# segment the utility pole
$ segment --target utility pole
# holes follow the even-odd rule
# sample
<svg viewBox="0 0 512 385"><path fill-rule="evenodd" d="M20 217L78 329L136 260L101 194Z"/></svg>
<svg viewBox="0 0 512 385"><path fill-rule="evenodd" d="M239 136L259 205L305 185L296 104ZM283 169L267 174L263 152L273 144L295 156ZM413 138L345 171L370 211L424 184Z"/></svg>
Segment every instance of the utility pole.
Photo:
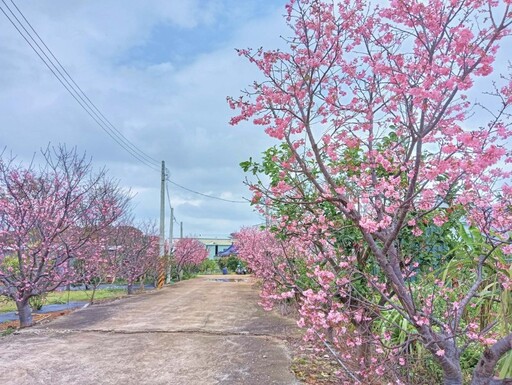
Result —
<svg viewBox="0 0 512 385"><path fill-rule="evenodd" d="M173 239L173 232L174 212L174 208L171 207L170 210L170 221L169 238L170 250L171 250Z"/></svg>
<svg viewBox="0 0 512 385"><path fill-rule="evenodd" d="M162 288L164 283L165 277L164 261L165 249L164 244L165 246L165 179L166 181L165 161L162 161L161 176L161 183L160 206L160 230L159 249L159 253L160 261L159 266L157 288Z"/></svg>
<svg viewBox="0 0 512 385"><path fill-rule="evenodd" d="M174 208L170 207L170 215L169 236L169 259L168 263L167 272L166 283L170 283L171 281L171 266L170 262L172 249L173 239L173 230L174 212Z"/></svg>
<svg viewBox="0 0 512 385"><path fill-rule="evenodd" d="M181 220L180 225L180 238L183 238L183 223Z"/></svg>

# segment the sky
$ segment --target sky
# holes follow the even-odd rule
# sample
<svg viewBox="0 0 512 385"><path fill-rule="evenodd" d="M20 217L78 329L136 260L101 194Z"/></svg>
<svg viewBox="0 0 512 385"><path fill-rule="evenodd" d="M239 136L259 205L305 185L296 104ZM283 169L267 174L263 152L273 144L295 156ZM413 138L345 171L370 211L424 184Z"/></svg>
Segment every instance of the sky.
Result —
<svg viewBox="0 0 512 385"><path fill-rule="evenodd" d="M179 236L179 223L183 222L184 236L223 238L245 226L257 225L264 221L247 202L251 195L244 181L246 177L239 166L240 162L256 157L274 143L260 128L244 122L233 128L228 121L236 112L230 109L226 101L227 96L237 97L250 84L261 77L256 68L236 53L235 48L278 48L284 45L280 36L290 36L284 17L286 0L117 0L101 1L79 0L14 0L27 19L80 87L101 111L128 140L157 162L165 160L171 181L199 193L240 203L235 203L204 197L168 183L169 195L175 214L174 237ZM96 169L106 167L111 177L119 180L120 185L131 191L134 216L138 220L159 219L160 197L160 176L158 163L151 168L133 157L105 133L75 101L23 39L0 11L0 151L4 149L4 156L11 153L27 164L46 145L64 144L90 156ZM0 7L15 9L12 0L0 0ZM166 233L169 229L169 207L166 201Z"/></svg>
<svg viewBox="0 0 512 385"><path fill-rule="evenodd" d="M223 238L245 226L257 225L263 221L246 200L251 197L238 163L257 156L273 143L260 128L247 123L232 127L228 121L236 112L229 109L226 96L240 96L240 92L260 76L255 67L236 54L235 48L276 48L282 45L281 37L288 33L283 15L286 0L112 0L108 1L64 0L14 0L17 6L74 80L115 127L132 143L153 159L166 162L170 180L189 189L206 195L246 203L233 203L205 197L169 184L169 195L175 214L174 237L179 236L179 223L183 222L184 236ZM49 144L74 147L90 156L96 169L106 166L110 175L133 194L133 213L138 220L159 219L160 179L159 171L134 158L106 134L75 101L23 39L4 15L0 12L0 147L24 163ZM11 0L0 4L6 11L6 4L15 11ZM166 215L169 219L169 207L166 201Z"/></svg>

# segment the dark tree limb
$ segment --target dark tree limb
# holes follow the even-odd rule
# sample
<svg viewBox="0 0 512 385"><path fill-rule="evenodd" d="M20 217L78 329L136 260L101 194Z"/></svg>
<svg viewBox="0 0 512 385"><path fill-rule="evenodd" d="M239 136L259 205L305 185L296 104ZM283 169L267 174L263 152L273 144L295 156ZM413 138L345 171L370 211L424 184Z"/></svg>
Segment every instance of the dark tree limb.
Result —
<svg viewBox="0 0 512 385"><path fill-rule="evenodd" d="M494 377L496 366L500 358L512 349L512 333L511 333L499 340L493 345L485 349L485 350L474 371L471 385L512 385L512 378L502 379L498 379Z"/></svg>

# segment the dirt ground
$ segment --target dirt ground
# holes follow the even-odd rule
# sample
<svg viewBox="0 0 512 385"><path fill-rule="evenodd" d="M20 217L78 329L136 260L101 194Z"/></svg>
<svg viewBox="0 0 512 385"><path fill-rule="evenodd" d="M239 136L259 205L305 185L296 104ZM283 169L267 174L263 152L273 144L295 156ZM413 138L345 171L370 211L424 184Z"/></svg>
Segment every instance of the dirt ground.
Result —
<svg viewBox="0 0 512 385"><path fill-rule="evenodd" d="M285 385L300 384L290 370L291 362L287 341L298 334L293 321L264 311L257 305L258 292L249 278L229 277L243 281L223 281L227 276L210 276L182 282L157 291L86 308L58 318L49 323L29 328L0 339L0 369L2 384L24 385L41 384L63 385L136 384L206 385L210 384Z"/></svg>
<svg viewBox="0 0 512 385"><path fill-rule="evenodd" d="M33 319L34 323L45 323L53 320L54 319L70 313L73 310L67 310L63 311L59 311L40 314L33 314ZM17 320L15 321L9 321L0 323L0 332L4 332L10 330L19 329L19 321Z"/></svg>

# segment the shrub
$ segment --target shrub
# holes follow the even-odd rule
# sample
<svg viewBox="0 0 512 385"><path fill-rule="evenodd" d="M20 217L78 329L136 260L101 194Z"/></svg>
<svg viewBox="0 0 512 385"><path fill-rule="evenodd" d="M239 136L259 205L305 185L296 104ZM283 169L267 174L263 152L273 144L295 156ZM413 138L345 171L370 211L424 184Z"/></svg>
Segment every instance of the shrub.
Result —
<svg viewBox="0 0 512 385"><path fill-rule="evenodd" d="M219 268L218 264L215 260L209 259L205 259L201 264L199 267L199 272L209 274L213 273L218 272Z"/></svg>
<svg viewBox="0 0 512 385"><path fill-rule="evenodd" d="M46 293L44 294L34 296L29 299L29 303L32 309L35 310L41 310L41 309L44 305L46 302L46 297L47 297Z"/></svg>

